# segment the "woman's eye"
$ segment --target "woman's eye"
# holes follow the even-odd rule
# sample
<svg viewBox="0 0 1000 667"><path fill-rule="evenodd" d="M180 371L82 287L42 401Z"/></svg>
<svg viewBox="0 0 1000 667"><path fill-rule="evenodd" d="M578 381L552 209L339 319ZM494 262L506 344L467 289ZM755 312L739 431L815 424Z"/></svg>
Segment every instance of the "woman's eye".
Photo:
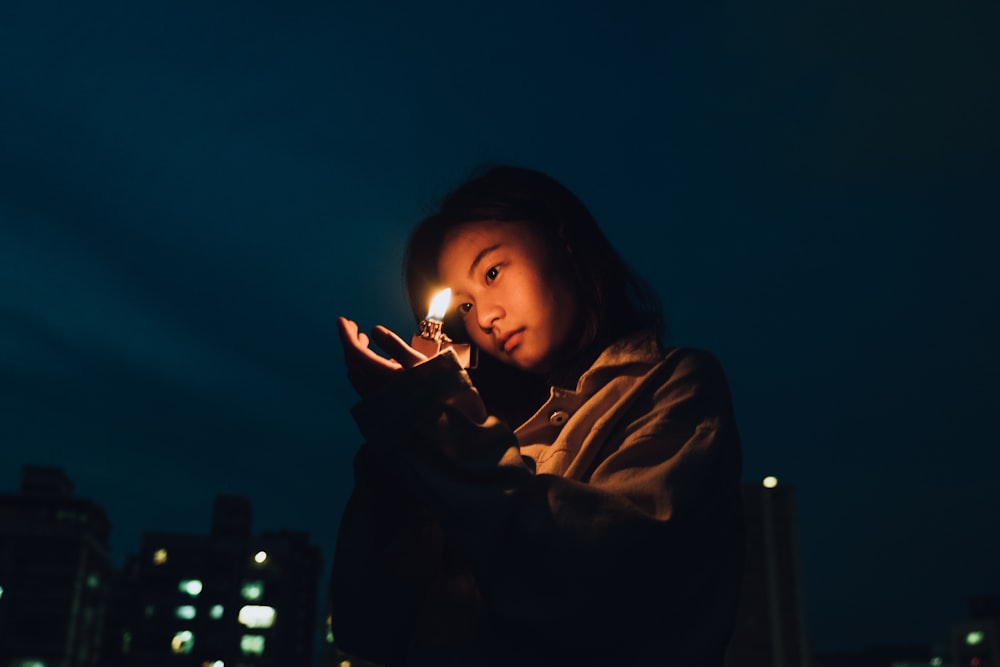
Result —
<svg viewBox="0 0 1000 667"><path fill-rule="evenodd" d="M466 315L471 311L472 307L472 303L463 303L458 305L457 309L462 315Z"/></svg>
<svg viewBox="0 0 1000 667"><path fill-rule="evenodd" d="M499 266L495 266L488 269L485 275L487 283L491 282L496 279L499 273Z"/></svg>

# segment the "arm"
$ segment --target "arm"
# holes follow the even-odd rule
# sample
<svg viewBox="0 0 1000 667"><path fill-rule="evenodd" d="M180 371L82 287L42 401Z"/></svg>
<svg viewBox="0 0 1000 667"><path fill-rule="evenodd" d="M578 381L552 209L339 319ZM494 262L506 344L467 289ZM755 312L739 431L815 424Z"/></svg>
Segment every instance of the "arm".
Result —
<svg viewBox="0 0 1000 667"><path fill-rule="evenodd" d="M651 384L613 434L586 481L532 473L522 460L513 432L487 414L459 364L445 354L410 369L368 396L353 412L371 448L386 468L424 501L467 558L493 621L547 633L550 642L590 647L651 631L653 626L691 631L716 615L714 626L721 634L734 607L742 558L739 443L722 371L707 354L693 353L680 355L650 377Z"/></svg>

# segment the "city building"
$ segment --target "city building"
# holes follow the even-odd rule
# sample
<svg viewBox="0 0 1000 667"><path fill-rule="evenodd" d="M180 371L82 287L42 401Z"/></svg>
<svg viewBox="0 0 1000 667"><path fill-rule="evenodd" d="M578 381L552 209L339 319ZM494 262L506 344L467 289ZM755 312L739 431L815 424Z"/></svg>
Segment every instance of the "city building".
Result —
<svg viewBox="0 0 1000 667"><path fill-rule="evenodd" d="M811 653L805 617L794 488L788 485L779 484L774 477L767 477L760 483L745 483L743 489L747 531L747 551L745 576L735 632L727 653L727 667L810 667Z"/></svg>
<svg viewBox="0 0 1000 667"><path fill-rule="evenodd" d="M954 625L952 629L952 648L956 667L1000 667L1000 595L980 595L970 597L968 607L969 615L968 619Z"/></svg>
<svg viewBox="0 0 1000 667"><path fill-rule="evenodd" d="M20 494L0 494L0 664L4 667L97 667L102 664L102 640L105 634L103 625L108 602L112 569L109 553L110 524L104 510L91 500L73 497L73 483L60 468L42 466L27 466L23 468Z"/></svg>
<svg viewBox="0 0 1000 667"><path fill-rule="evenodd" d="M303 532L283 531L252 534L250 500L237 496L218 496L215 500L210 534L144 532L139 553L128 557L116 594L116 609L109 622L114 649L113 665L124 667L266 667L313 666L322 625L317 613L318 586L323 567L320 551Z"/></svg>

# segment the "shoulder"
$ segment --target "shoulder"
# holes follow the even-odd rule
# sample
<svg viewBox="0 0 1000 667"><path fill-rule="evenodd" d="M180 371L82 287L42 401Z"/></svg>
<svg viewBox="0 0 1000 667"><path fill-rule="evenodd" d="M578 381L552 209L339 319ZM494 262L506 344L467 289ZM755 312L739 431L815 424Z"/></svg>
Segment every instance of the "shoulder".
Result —
<svg viewBox="0 0 1000 667"><path fill-rule="evenodd" d="M717 356L709 350L687 346L674 346L664 348L661 357L661 365L669 369L670 373L695 379L724 379L725 375L722 365Z"/></svg>
<svg viewBox="0 0 1000 667"><path fill-rule="evenodd" d="M730 410L730 393L727 378L722 365L717 356L708 350L687 346L674 346L663 349L661 359L653 372L655 391L658 400L674 403L694 404L713 412Z"/></svg>

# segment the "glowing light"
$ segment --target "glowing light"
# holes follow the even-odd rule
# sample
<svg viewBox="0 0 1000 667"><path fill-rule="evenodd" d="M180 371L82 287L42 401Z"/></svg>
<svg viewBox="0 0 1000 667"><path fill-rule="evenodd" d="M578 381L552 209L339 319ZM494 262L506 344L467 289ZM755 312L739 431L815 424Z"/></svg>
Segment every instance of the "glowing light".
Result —
<svg viewBox="0 0 1000 667"><path fill-rule="evenodd" d="M259 581L254 581L250 582L245 582L242 587L241 592L243 598L248 601L259 600L263 594L263 583Z"/></svg>
<svg viewBox="0 0 1000 667"><path fill-rule="evenodd" d="M178 588L180 592L185 593L192 597L197 597L202 592L203 586L201 581L196 579L190 579L186 580L182 580L179 584Z"/></svg>
<svg viewBox="0 0 1000 667"><path fill-rule="evenodd" d="M240 649L244 655L259 655L263 654L265 645L265 640L264 636L258 635L243 635L240 639Z"/></svg>
<svg viewBox="0 0 1000 667"><path fill-rule="evenodd" d="M224 667L225 664L223 660L217 660L213 661L202 661L202 667Z"/></svg>
<svg viewBox="0 0 1000 667"><path fill-rule="evenodd" d="M774 488L777 486L778 482L777 478L774 476L765 476L762 481L762 485L766 488Z"/></svg>
<svg viewBox="0 0 1000 667"><path fill-rule="evenodd" d="M257 552L254 556L254 561L259 564L263 564L268 558L268 553L262 550Z"/></svg>
<svg viewBox="0 0 1000 667"><path fill-rule="evenodd" d="M176 608L175 613L176 617L181 619L188 620L195 618L197 612L196 609L193 605L183 605Z"/></svg>
<svg viewBox="0 0 1000 667"><path fill-rule="evenodd" d="M171 641L171 649L174 654L189 654L194 646L194 635L191 631L186 630L175 633Z"/></svg>
<svg viewBox="0 0 1000 667"><path fill-rule="evenodd" d="M977 645L982 643L984 639L984 632L976 630L967 633L965 640L967 645Z"/></svg>
<svg viewBox="0 0 1000 667"><path fill-rule="evenodd" d="M445 288L437 293L432 300L426 319L440 322L444 320L444 316L450 303L451 297L451 288Z"/></svg>
<svg viewBox="0 0 1000 667"><path fill-rule="evenodd" d="M239 610L238 617L238 622L249 628L268 628L273 626L276 615L276 611L273 607L258 605L246 605Z"/></svg>
<svg viewBox="0 0 1000 667"><path fill-rule="evenodd" d="M153 554L152 559L153 565L162 565L166 563L168 559L168 554L167 550L162 548L156 550Z"/></svg>
<svg viewBox="0 0 1000 667"><path fill-rule="evenodd" d="M222 618L224 611L224 607L220 604L216 604L211 607L209 614L212 619L218 619Z"/></svg>

